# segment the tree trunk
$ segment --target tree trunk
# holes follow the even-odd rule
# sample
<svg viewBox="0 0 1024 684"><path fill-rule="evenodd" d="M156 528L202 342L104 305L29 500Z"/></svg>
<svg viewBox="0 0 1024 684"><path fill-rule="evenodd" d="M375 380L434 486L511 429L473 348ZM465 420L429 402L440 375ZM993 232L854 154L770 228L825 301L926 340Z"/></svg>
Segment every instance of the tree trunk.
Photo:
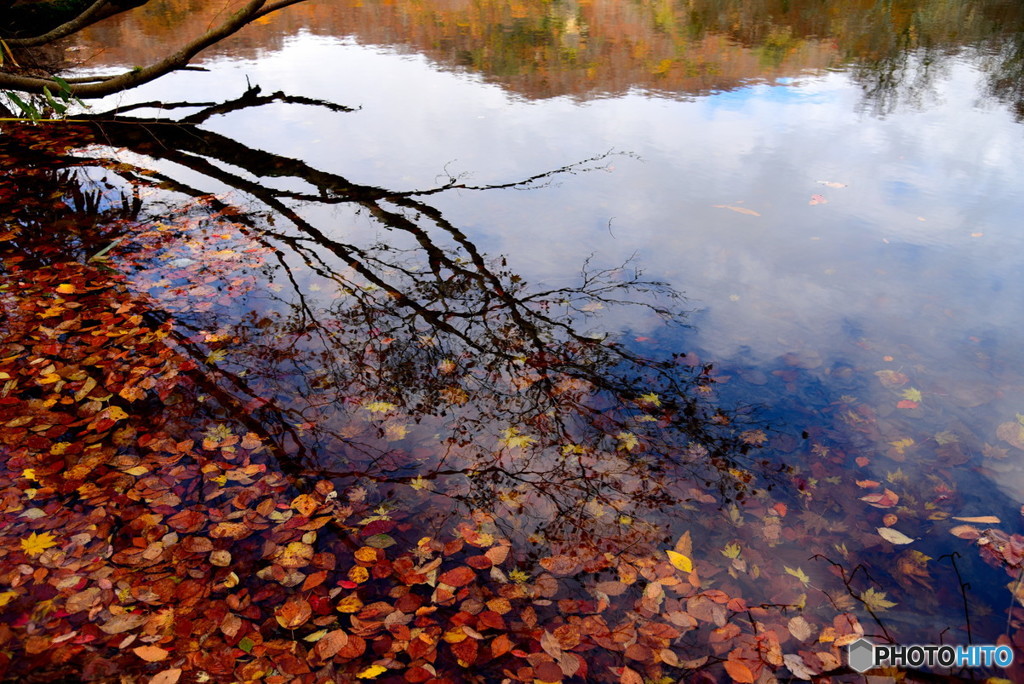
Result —
<svg viewBox="0 0 1024 684"><path fill-rule="evenodd" d="M7 38L26 37L40 35L75 18L91 6L95 0L50 0L41 2L25 0L0 0L0 37ZM150 0L111 0L92 20L97 21L126 10L146 4Z"/></svg>

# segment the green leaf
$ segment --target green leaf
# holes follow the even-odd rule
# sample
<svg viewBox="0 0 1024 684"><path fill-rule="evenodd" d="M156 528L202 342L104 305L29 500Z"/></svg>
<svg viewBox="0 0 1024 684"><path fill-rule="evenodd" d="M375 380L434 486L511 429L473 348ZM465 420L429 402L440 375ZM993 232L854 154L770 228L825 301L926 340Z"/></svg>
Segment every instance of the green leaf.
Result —
<svg viewBox="0 0 1024 684"><path fill-rule="evenodd" d="M238 646L240 649L247 653L251 653L254 646L255 646L255 642L248 637L245 637L239 641Z"/></svg>
<svg viewBox="0 0 1024 684"><path fill-rule="evenodd" d="M39 121L42 117L39 111L32 105L22 100L19 96L12 92L8 92L7 95L16 106L29 118L34 121Z"/></svg>
<svg viewBox="0 0 1024 684"><path fill-rule="evenodd" d="M67 110L67 105L57 102L53 97L48 88L44 86L43 91L44 96L48 103L59 115L63 115Z"/></svg>
<svg viewBox="0 0 1024 684"><path fill-rule="evenodd" d="M375 548L383 549L395 545L397 542L390 536L381 532L380 534L376 534L369 537L365 540L365 545Z"/></svg>

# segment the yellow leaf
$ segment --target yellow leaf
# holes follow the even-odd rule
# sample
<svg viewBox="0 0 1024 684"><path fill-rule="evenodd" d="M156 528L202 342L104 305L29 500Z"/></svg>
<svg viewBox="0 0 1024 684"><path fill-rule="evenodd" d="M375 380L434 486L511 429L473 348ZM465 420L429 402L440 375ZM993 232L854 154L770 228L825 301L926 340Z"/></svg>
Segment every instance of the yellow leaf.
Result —
<svg viewBox="0 0 1024 684"><path fill-rule="evenodd" d="M678 569L687 573L692 572L693 568L692 562L690 558L682 554L672 550L667 550L666 553L671 564Z"/></svg>
<svg viewBox="0 0 1024 684"><path fill-rule="evenodd" d="M785 572L795 577L802 583L807 586L810 582L810 578L801 568L793 569L787 566L784 566Z"/></svg>
<svg viewBox="0 0 1024 684"><path fill-rule="evenodd" d="M916 442L911 438L907 438L889 442L894 448L896 455L903 455L906 449L911 446Z"/></svg>
<svg viewBox="0 0 1024 684"><path fill-rule="evenodd" d="M127 419L129 416L124 410L117 406L112 406L105 410L106 417L110 419L115 421L120 420Z"/></svg>
<svg viewBox="0 0 1024 684"><path fill-rule="evenodd" d="M395 404L383 401L374 401L366 404L364 408L372 413L385 413L393 409L397 408Z"/></svg>
<svg viewBox="0 0 1024 684"><path fill-rule="evenodd" d="M367 679L373 679L387 671L387 668L379 665L372 665L356 675L358 678Z"/></svg>
<svg viewBox="0 0 1024 684"><path fill-rule="evenodd" d="M660 407L661 403L660 399L657 394L652 392L640 396L639 399L642 402L656 407Z"/></svg>
<svg viewBox="0 0 1024 684"><path fill-rule="evenodd" d="M860 595L861 600L872 610L878 612L894 607L898 603L887 600L885 592L879 592L871 587Z"/></svg>
<svg viewBox="0 0 1024 684"><path fill-rule="evenodd" d="M501 442L509 448L522 447L527 447L536 442L536 439L527 435L523 435L518 432L517 428L513 427L503 430Z"/></svg>
<svg viewBox="0 0 1024 684"><path fill-rule="evenodd" d="M4 592L0 592L0 607L7 605L11 600L18 597L20 595L14 591L9 590Z"/></svg>
<svg viewBox="0 0 1024 684"><path fill-rule="evenodd" d="M901 395L904 399L911 401L918 402L922 402L922 393L918 390L914 388L910 388L903 391Z"/></svg>
<svg viewBox="0 0 1024 684"><path fill-rule="evenodd" d="M23 551L28 555L33 556L41 554L46 550L57 545L53 536L48 531L37 535L34 531L28 538L20 540Z"/></svg>
<svg viewBox="0 0 1024 684"><path fill-rule="evenodd" d="M76 292L76 287L72 284L68 284L64 283L57 286L56 291L62 294L71 294Z"/></svg>
<svg viewBox="0 0 1024 684"><path fill-rule="evenodd" d="M619 441L618 450L630 451L639 445L639 440L634 434L627 432L620 432L616 437Z"/></svg>

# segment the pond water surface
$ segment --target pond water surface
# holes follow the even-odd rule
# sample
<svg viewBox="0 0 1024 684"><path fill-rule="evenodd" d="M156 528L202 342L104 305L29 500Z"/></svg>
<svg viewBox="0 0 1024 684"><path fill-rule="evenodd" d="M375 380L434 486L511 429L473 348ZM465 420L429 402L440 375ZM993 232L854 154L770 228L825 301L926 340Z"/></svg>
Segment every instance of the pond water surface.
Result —
<svg viewBox="0 0 1024 684"><path fill-rule="evenodd" d="M225 367L280 397L301 395L293 417L347 439L357 439L356 410L333 404L343 394L327 357L332 347L269 321L298 316L297 302L350 323L364 312L334 309L338 296L314 266L317 257L353 267L345 255L289 242L280 210L369 255L380 242L421 262L406 273L385 255L381 272L411 284L428 267L416 232L399 235L401 218L434 220L432 238L472 262L466 243L538 290L576 287L584 263L596 270L627 266L684 294L689 328L668 328L650 311L590 302L579 325L619 336L626 350L644 355L688 354L685 368L713 364L715 405L748 417L764 433L766 462L788 466L789 505L820 517L821 548L794 532L776 552L823 583L829 567L808 560L810 549L878 574L898 605L889 621L902 640L965 642L959 589L941 556L958 550L970 568L975 642L994 642L1006 625L1009 577L978 563L970 543L950 534L954 517L999 516L1006 531L1018 531L1024 492L1024 373L1024 201L1024 10L1010 2L793 3L773 2L362 2L307 2L279 13L208 52L199 71L180 72L94 107L153 101L212 102L241 96L249 85L356 108L348 113L297 103L268 104L208 118L203 129L357 185L400 193L445 185L502 186L568 166L569 170L523 186L480 190L457 188L424 196L339 202L314 200L325 189L310 175L216 156L216 144L149 163L177 183L256 211L294 249L243 297L200 311L182 304L181 319L210 334L238 333ZM71 52L90 70L137 64L210 21L211 9L184 1L164 3L94 27ZM422 472L407 462L381 465L389 444L421 449L419 463L445 463L421 445L445 437L442 417L418 418L366 442L366 459L401 483ZM902 549L883 540L875 529L891 524L932 560L930 586L894 569ZM509 420L478 391L467 393L471 429L515 443ZM360 470L324 461L331 440L311 428L293 439L312 469ZM721 520L710 527L736 539L767 534L759 520L723 505ZM186 284L188 274L166 275L166 262L191 256L169 251L162 269L139 266L140 290ZM399 404L425 381L396 372L378 385L381 403ZM297 335L293 357L262 355L272 331ZM691 524L665 506L652 517L676 535ZM873 506L859 498L888 490L901 502ZM146 108L136 113L176 119L182 110ZM261 201L257 187L276 189L281 206ZM357 268L348 282L366 282Z"/></svg>

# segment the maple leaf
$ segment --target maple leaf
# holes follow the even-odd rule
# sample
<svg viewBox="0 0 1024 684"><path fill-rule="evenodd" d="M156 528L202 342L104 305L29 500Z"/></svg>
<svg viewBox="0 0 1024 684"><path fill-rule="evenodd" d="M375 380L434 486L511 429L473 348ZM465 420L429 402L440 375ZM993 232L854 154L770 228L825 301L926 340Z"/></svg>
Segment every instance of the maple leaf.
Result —
<svg viewBox="0 0 1024 684"><path fill-rule="evenodd" d="M37 535L34 531L28 538L20 540L23 551L30 556L40 555L46 550L57 545L55 538L48 531Z"/></svg>
<svg viewBox="0 0 1024 684"><path fill-rule="evenodd" d="M616 437L619 441L617 449L620 450L630 451L639 445L639 440L634 434L627 432L620 432Z"/></svg>
<svg viewBox="0 0 1024 684"><path fill-rule="evenodd" d="M730 543L725 546L721 552L726 558L734 559L738 558L741 552L741 546L737 543Z"/></svg>
<svg viewBox="0 0 1024 684"><path fill-rule="evenodd" d="M795 569L791 568L787 566L783 566L786 573L795 577L802 583L807 586L810 582L810 577L799 567Z"/></svg>
<svg viewBox="0 0 1024 684"><path fill-rule="evenodd" d="M530 579L530 575L527 573L517 568L508 573L508 579L513 582L519 584L524 583Z"/></svg>
<svg viewBox="0 0 1024 684"><path fill-rule="evenodd" d="M914 388L908 388L901 393L901 395L905 400L920 403L922 400L922 393L918 390Z"/></svg>
<svg viewBox="0 0 1024 684"><path fill-rule="evenodd" d="M651 392L640 396L638 401L657 407L661 407L661 401L656 393Z"/></svg>
<svg viewBox="0 0 1024 684"><path fill-rule="evenodd" d="M879 592L872 588L871 588L860 594L860 598L871 611L880 612L897 605L897 603L886 599L886 592Z"/></svg>
<svg viewBox="0 0 1024 684"><path fill-rule="evenodd" d="M903 455L908 447L912 446L916 442L911 438L905 438L895 441L891 441L890 445L894 447L894 450L897 455Z"/></svg>
<svg viewBox="0 0 1024 684"><path fill-rule="evenodd" d="M502 432L501 443L510 448L522 447L527 447L535 443L536 439L530 436L520 434L517 428L511 427Z"/></svg>
<svg viewBox="0 0 1024 684"><path fill-rule="evenodd" d="M415 490L419 491L424 490L429 490L433 488L433 484L420 475L415 478L409 483L411 487Z"/></svg>

